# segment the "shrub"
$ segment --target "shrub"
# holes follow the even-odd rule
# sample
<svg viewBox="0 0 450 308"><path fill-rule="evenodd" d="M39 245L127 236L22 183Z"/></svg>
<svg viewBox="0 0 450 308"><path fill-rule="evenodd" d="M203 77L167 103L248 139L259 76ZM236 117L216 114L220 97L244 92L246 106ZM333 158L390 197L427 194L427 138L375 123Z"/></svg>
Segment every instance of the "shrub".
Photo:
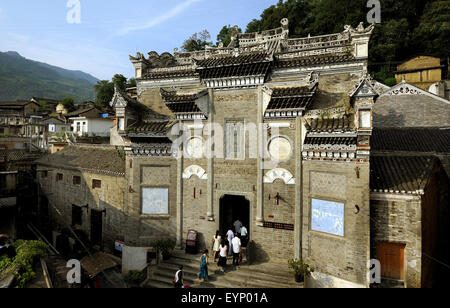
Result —
<svg viewBox="0 0 450 308"><path fill-rule="evenodd" d="M141 284L146 280L147 276L145 269L144 271L131 271L124 277L124 281L129 285L133 287L139 286Z"/></svg>
<svg viewBox="0 0 450 308"><path fill-rule="evenodd" d="M295 276L297 280L303 281L305 278L310 277L312 272L314 272L314 269L309 266L311 265L305 264L303 260L299 259L292 259L288 261L288 265L292 272Z"/></svg>
<svg viewBox="0 0 450 308"><path fill-rule="evenodd" d="M40 241L29 241L17 240L14 245L17 255L11 259L4 256L0 261L0 278L14 273L16 280L16 284L18 288L22 288L37 275L33 270L33 264L41 258L48 257L48 246L44 243Z"/></svg>

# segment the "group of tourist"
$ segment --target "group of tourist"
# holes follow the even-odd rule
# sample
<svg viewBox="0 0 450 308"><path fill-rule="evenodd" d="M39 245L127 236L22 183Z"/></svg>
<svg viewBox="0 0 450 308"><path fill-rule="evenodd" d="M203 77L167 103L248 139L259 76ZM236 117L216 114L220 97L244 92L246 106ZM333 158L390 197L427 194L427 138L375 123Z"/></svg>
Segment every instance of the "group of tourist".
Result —
<svg viewBox="0 0 450 308"><path fill-rule="evenodd" d="M225 236L221 236L218 230L212 240L212 243L214 262L217 262L217 265L222 268L222 272L225 272L225 268L227 265L228 256L233 256L233 260L232 264L235 266L239 266L242 262L242 247L247 247L248 239L248 230L238 218L228 231ZM205 250L200 259L200 274L197 276L205 282L209 279L208 269L209 257L209 250ZM183 266L181 266L175 275L174 280L175 288L184 288L183 271Z"/></svg>

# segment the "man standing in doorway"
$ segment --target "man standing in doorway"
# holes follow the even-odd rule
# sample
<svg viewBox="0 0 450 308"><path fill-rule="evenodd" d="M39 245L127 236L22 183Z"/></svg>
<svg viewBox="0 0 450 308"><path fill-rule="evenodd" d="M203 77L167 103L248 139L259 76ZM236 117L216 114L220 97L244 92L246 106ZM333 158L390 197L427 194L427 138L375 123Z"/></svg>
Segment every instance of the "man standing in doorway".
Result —
<svg viewBox="0 0 450 308"><path fill-rule="evenodd" d="M239 217L234 223L235 232L239 234L240 234L240 231L243 225L241 221L240 222Z"/></svg>
<svg viewBox="0 0 450 308"><path fill-rule="evenodd" d="M231 256L233 251L232 248L233 244L232 243L233 237L234 239L234 233L231 229L230 227L230 229L227 233L228 245L229 251L229 255Z"/></svg>
<svg viewBox="0 0 450 308"><path fill-rule="evenodd" d="M246 227L245 226L242 226L241 230L240 228L240 234L242 245L242 247L247 247L248 239L248 231Z"/></svg>
<svg viewBox="0 0 450 308"><path fill-rule="evenodd" d="M233 253L233 265L238 266L239 266L239 261L241 250L241 241L238 236L238 234L236 231L235 236L232 241Z"/></svg>

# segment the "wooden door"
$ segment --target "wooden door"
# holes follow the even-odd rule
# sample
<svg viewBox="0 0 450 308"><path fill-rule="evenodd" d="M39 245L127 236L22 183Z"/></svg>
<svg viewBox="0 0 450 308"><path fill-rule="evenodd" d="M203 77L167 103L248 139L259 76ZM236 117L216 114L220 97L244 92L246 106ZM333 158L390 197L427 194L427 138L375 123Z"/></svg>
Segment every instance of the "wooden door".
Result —
<svg viewBox="0 0 450 308"><path fill-rule="evenodd" d="M392 243L382 242L379 245L378 255L381 266L381 277L385 278L397 280L404 280L404 254L405 244Z"/></svg>

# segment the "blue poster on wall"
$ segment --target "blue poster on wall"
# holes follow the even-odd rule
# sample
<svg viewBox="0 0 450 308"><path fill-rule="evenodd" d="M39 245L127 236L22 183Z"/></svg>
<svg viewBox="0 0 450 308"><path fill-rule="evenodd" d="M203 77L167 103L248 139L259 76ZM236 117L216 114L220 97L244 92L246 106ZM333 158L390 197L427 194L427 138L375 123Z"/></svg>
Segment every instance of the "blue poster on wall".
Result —
<svg viewBox="0 0 450 308"><path fill-rule="evenodd" d="M154 215L163 214L168 214L168 188L142 188L142 214L150 214Z"/></svg>
<svg viewBox="0 0 450 308"><path fill-rule="evenodd" d="M315 199L312 199L312 230L331 234L344 237L344 205L345 204Z"/></svg>

